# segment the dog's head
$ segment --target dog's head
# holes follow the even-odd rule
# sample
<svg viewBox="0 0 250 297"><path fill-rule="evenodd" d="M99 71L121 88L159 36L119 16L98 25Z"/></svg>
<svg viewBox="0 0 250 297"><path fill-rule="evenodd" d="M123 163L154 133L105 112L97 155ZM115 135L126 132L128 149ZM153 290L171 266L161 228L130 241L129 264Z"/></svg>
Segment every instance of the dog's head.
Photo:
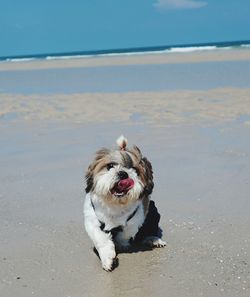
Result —
<svg viewBox="0 0 250 297"><path fill-rule="evenodd" d="M127 149L127 139L122 136L117 139L118 149L112 150L103 148L97 152L94 160L88 168L86 175L87 188L85 189L87 193L92 192L102 199L106 200L108 202L118 204L125 204L142 198L151 194L153 189L153 175L151 163L146 158L142 156L140 149L135 145L131 149Z"/></svg>

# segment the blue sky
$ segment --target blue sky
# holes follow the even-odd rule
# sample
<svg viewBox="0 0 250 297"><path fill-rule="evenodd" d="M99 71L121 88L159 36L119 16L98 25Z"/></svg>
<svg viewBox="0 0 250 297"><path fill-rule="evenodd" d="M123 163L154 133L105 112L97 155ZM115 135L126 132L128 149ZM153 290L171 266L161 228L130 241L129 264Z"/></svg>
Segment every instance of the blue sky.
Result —
<svg viewBox="0 0 250 297"><path fill-rule="evenodd" d="M70 0L0 0L0 56L79 51L101 49L182 44L250 39L250 0Z"/></svg>

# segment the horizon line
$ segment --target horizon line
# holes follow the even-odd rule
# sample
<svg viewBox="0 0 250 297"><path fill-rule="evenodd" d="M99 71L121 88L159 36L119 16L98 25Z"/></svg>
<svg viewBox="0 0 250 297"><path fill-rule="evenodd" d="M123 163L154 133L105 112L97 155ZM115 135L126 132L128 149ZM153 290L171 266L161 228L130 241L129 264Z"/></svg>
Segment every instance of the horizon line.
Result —
<svg viewBox="0 0 250 297"><path fill-rule="evenodd" d="M40 58L52 56L52 57L63 56L72 56L81 54L82 55L92 55L105 54L120 53L139 52L142 50L146 51L155 50L165 50L177 47L190 47L195 46L199 47L206 46L216 46L225 45L229 46L232 45L250 44L250 39L244 39L242 40L237 40L213 42L191 43L184 44L184 43L169 45L142 46L135 47L113 48L100 49L86 50L80 50L63 52L48 52L29 54L8 55L0 56L0 60L4 60L12 58L13 59L18 58L16 59L23 58L31 58L35 57Z"/></svg>

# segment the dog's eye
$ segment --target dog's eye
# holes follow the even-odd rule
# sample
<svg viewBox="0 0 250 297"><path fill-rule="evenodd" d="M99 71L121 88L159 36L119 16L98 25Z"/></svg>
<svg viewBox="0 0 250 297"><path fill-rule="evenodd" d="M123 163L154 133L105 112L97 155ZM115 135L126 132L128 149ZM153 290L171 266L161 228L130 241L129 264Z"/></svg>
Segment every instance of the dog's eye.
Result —
<svg viewBox="0 0 250 297"><path fill-rule="evenodd" d="M106 165L106 167L108 171L112 168L115 168L113 167L117 164L113 163L110 163Z"/></svg>
<svg viewBox="0 0 250 297"><path fill-rule="evenodd" d="M131 168L135 170L137 175L139 176L140 174L139 169L135 167L133 167Z"/></svg>

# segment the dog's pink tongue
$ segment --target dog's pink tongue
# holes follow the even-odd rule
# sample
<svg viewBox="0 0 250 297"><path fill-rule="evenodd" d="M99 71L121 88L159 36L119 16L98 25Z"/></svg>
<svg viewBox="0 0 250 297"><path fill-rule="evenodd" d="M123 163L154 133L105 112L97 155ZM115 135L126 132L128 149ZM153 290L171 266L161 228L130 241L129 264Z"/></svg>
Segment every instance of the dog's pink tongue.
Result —
<svg viewBox="0 0 250 297"><path fill-rule="evenodd" d="M127 191L133 187L134 186L134 182L133 179L129 178L125 179L123 179L118 182L118 187L119 191L124 192L122 191Z"/></svg>

